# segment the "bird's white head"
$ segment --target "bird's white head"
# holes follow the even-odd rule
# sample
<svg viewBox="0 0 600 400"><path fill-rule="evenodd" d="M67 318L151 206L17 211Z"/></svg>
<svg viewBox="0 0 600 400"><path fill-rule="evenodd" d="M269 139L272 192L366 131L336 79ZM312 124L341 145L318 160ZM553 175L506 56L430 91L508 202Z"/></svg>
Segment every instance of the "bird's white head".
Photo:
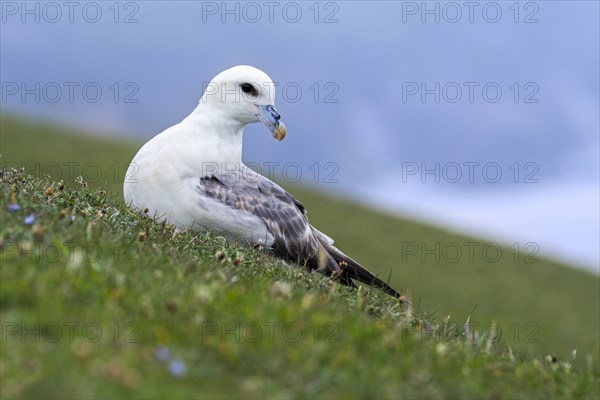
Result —
<svg viewBox="0 0 600 400"><path fill-rule="evenodd" d="M262 122L267 126L274 137L280 141L286 136L286 127L280 120L280 116L274 106L275 94L275 85L269 76L261 70L250 66L242 65L225 70L214 77L207 87L200 101L200 107L210 107L212 111L219 111L227 117L237 121L244 125L249 123Z"/></svg>

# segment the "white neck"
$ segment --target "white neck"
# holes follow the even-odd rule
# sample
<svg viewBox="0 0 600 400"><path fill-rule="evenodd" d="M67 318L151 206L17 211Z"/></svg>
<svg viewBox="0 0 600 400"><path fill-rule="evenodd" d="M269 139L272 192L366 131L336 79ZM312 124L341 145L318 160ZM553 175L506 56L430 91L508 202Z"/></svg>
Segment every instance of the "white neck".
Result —
<svg viewBox="0 0 600 400"><path fill-rule="evenodd" d="M197 161L203 163L216 162L230 164L240 164L242 159L242 149L243 129L245 124L223 115L222 110L212 107L208 104L200 103L192 113L181 122L187 127L177 133L179 137L181 134L181 140L190 151L194 153Z"/></svg>

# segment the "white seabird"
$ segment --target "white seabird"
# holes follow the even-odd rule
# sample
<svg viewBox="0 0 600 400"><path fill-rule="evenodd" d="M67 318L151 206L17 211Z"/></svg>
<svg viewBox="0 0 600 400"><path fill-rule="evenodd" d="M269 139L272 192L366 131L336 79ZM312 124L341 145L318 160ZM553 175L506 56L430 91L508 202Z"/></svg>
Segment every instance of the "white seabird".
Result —
<svg viewBox="0 0 600 400"><path fill-rule="evenodd" d="M274 105L275 86L267 74L251 66L236 66L220 73L209 83L198 105L188 117L154 137L137 152L127 171L124 184L124 198L129 207L183 229L207 230L250 245L259 245L281 258L332 277L345 285L355 286L353 279L374 286L400 299L401 295L365 268L333 246L333 240L310 225L306 210L300 202L275 183L255 172L242 163L242 134L246 124L262 121L277 140L282 140L287 132Z"/></svg>

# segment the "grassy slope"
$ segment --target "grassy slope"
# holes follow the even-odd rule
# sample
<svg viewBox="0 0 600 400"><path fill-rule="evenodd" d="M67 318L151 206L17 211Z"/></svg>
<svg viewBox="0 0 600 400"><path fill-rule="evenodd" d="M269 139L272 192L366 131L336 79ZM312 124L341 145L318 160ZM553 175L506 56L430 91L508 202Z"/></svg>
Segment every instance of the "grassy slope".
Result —
<svg viewBox="0 0 600 400"><path fill-rule="evenodd" d="M209 239L188 236L172 238L123 211L117 203L108 202L114 211L108 217L95 216L102 200L83 191L58 196L51 206L44 206L41 195L47 183L25 193L21 184L14 187L24 209L8 214L5 207L13 188L2 182L2 237L4 242L1 307L3 321L101 321L106 324L131 321L138 327L139 344L125 344L106 339L99 343L59 341L56 345L23 343L3 351L0 372L4 394L17 393L37 394L56 380L58 389L70 388L77 393L126 393L128 385L138 393L191 394L200 382L208 394L251 394L338 395L352 393L388 396L396 394L480 394L493 392L506 396L526 393L559 395L561 390L585 390L598 395L598 278L543 259L535 264L515 263L509 250L500 262L490 264L480 257L451 264L410 256L402 263L402 242L446 243L473 240L417 223L401 220L304 190L290 189L308 206L313 223L335 238L342 249L383 274L393 266L392 284L410 290L421 309L437 311L433 317L415 311L417 318L398 315L398 308L388 300L370 292L366 297L340 289L329 289L326 280L277 267L268 258L243 249L225 246L225 262L216 262L214 254L222 246ZM110 192L119 190L123 169L136 150L135 145L65 135L57 128L25 123L3 116L1 150L4 162L25 162L31 172L41 171L51 162L98 162L104 177L97 182ZM430 341L423 344L410 333L428 318L434 325L449 313L461 325L475 303L479 305L472 319L482 325L497 320L507 346L539 356L551 352L566 360L572 348L578 348L578 357L572 363L579 375L572 378L560 365L545 366L531 360L521 364L458 342L446 347ZM251 344L211 335L202 339L208 323L218 322L293 322L306 328L333 323L339 334L335 343L282 340L281 336ZM35 247L35 239L42 244L76 242L78 248L97 241L104 251L100 260L48 262L47 258L11 254L15 242ZM168 344L177 357L184 358L189 370L183 384L171 385L172 379L152 353L158 344ZM38 223L45 233L33 240L32 227L21 223L25 214L39 208ZM81 198L92 205L87 218L81 214L83 206L72 207ZM25 366L31 370L23 384L13 368ZM64 165L60 177L71 182L81 171L70 174ZM117 257L108 248L126 249L131 258ZM276 280L289 283L290 293L272 286ZM98 376L110 382L105 392L98 392ZM144 242L135 241L140 229L149 231ZM160 387L139 384L147 378L156 379ZM523 343L537 326L537 332L528 337L538 343ZM77 217L72 225L65 222L72 213ZM236 253L243 263L233 266ZM70 382L75 377L82 380L81 386ZM69 216L58 220L62 208ZM519 338L515 337L515 323L519 323ZM50 368L54 359L62 368ZM404 322L411 330L398 328Z"/></svg>

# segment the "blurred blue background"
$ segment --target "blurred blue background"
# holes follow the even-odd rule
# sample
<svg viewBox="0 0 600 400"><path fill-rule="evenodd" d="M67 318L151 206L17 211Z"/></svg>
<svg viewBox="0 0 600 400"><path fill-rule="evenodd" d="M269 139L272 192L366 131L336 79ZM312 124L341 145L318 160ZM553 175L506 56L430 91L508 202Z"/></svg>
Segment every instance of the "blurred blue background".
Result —
<svg viewBox="0 0 600 400"><path fill-rule="evenodd" d="M185 1L92 2L2 2L1 50L2 111L38 117L108 135L128 135L143 142L191 113L208 81L221 70L243 63L265 70L278 85L276 104L288 128L288 136L281 144L273 140L263 126L254 125L246 129L244 158L265 173L283 180L286 188L301 182L387 210L510 244L535 242L541 252L599 272L600 217L599 212L599 3L594 1L490 2L411 2L370 1L324 2L207 2Z"/></svg>

